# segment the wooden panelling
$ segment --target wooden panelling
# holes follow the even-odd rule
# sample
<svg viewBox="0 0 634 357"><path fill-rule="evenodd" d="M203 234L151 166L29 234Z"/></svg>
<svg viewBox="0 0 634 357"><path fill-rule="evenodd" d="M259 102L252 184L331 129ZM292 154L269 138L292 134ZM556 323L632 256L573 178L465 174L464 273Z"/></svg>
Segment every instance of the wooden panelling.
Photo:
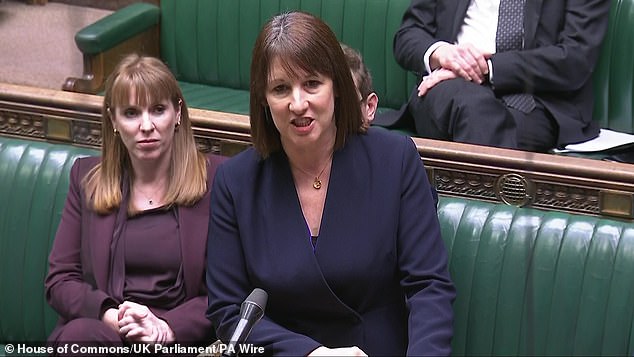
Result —
<svg viewBox="0 0 634 357"><path fill-rule="evenodd" d="M634 167L628 164L520 151L418 138L413 138L426 167L430 180L441 195L454 196L514 205L628 219L634 219ZM23 137L98 148L100 144L101 96L4 84L0 83L0 135ZM191 108L190 113L197 142L201 150L232 156L250 145L250 128L247 116Z"/></svg>

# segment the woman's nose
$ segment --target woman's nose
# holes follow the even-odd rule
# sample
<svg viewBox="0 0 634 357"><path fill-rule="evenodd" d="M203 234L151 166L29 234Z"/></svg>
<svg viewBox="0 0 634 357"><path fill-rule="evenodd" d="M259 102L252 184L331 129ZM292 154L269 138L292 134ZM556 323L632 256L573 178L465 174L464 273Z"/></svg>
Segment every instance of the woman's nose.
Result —
<svg viewBox="0 0 634 357"><path fill-rule="evenodd" d="M147 111L144 111L141 116L141 119L140 130L145 132L154 130L154 123L153 123L149 114Z"/></svg>
<svg viewBox="0 0 634 357"><path fill-rule="evenodd" d="M305 96L305 93L300 89L294 89L292 95L291 100L289 104L289 110L295 112L302 112L306 110L308 106L308 102Z"/></svg>

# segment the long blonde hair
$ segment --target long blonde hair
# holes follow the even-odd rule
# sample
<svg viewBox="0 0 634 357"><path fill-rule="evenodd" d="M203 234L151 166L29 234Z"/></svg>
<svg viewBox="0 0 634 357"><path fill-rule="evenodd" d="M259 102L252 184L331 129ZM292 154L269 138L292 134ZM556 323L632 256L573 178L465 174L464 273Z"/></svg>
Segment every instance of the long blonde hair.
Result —
<svg viewBox="0 0 634 357"><path fill-rule="evenodd" d="M129 105L130 93L135 93L137 105L144 106L169 99L176 108L181 108L180 126L175 130L172 148L167 189L164 201L167 205L179 205L190 206L197 202L207 191L207 165L205 156L197 150L187 108L177 81L166 65L157 58L133 54L124 57L106 81L105 94L102 109L102 161L88 173L83 182L88 202L97 213L108 214L120 206L122 198L122 178L125 171L129 176L130 186L134 179L132 167L128 151L119 136L115 134L110 115L119 107Z"/></svg>

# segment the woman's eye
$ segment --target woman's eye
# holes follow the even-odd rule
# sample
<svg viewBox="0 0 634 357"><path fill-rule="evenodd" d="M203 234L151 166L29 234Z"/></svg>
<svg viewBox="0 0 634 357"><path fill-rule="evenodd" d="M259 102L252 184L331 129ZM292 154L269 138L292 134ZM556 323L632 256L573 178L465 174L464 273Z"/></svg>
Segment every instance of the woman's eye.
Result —
<svg viewBox="0 0 634 357"><path fill-rule="evenodd" d="M154 107L153 111L157 114L162 114L166 111L166 107L163 105L158 105Z"/></svg>
<svg viewBox="0 0 634 357"><path fill-rule="evenodd" d="M125 110L123 114L124 114L125 117L135 117L138 113L137 109L129 108Z"/></svg>
<svg viewBox="0 0 634 357"><path fill-rule="evenodd" d="M306 86L309 88L313 88L311 89L318 88L320 86L321 82L317 80L310 80L306 82Z"/></svg>
<svg viewBox="0 0 634 357"><path fill-rule="evenodd" d="M277 85L279 86L275 86L272 90L273 93L277 94L281 94L286 92L287 90L287 86L283 85Z"/></svg>

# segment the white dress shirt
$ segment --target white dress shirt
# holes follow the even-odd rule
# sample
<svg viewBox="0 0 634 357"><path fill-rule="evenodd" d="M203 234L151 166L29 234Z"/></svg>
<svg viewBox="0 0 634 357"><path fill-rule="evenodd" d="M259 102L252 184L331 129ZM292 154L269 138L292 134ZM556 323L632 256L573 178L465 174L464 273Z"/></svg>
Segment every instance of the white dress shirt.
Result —
<svg viewBox="0 0 634 357"><path fill-rule="evenodd" d="M471 0L455 44L465 44L469 43L483 52L494 54L496 49L496 37L500 0ZM429 58L435 49L448 42L440 41L430 46L425 53L424 58L424 63L428 73L431 73Z"/></svg>

